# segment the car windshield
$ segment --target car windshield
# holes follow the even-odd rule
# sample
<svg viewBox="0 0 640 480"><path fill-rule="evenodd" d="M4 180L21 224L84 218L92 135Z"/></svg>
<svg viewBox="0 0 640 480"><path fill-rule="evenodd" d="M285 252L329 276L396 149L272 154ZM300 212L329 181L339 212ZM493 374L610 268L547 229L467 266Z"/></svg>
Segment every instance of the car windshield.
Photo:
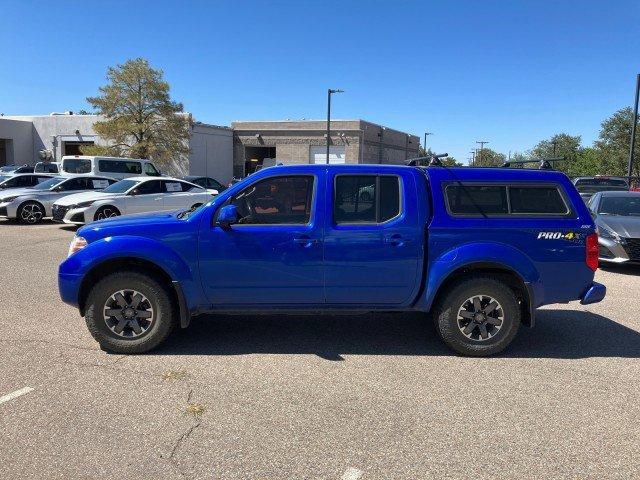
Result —
<svg viewBox="0 0 640 480"><path fill-rule="evenodd" d="M640 217L640 195L635 196L603 196L601 200L598 213L606 215L635 216Z"/></svg>
<svg viewBox="0 0 640 480"><path fill-rule="evenodd" d="M34 187L32 188L35 190L48 190L53 187L54 187L59 184L66 180L70 177L54 177L50 179L40 183Z"/></svg>
<svg viewBox="0 0 640 480"><path fill-rule="evenodd" d="M138 181L130 180L124 179L126 180L121 180L112 184L106 188L101 191L107 193L124 193L128 190L140 182Z"/></svg>

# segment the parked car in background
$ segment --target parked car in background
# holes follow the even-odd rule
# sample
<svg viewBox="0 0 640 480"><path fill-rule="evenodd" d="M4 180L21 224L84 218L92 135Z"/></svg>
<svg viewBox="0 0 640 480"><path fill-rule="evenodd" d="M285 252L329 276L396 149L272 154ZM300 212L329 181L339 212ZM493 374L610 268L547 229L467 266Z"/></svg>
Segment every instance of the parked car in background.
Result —
<svg viewBox="0 0 640 480"><path fill-rule="evenodd" d="M69 258L60 265L58 283L62 300L79 308L92 335L105 350L121 353L141 353L158 346L177 327L188 327L192 314L218 312L281 314L285 311L348 313L406 311L431 315L441 338L454 350L465 355L484 356L501 351L513 340L521 324L532 326L537 306L580 300L584 305L601 301L607 289L593 280L598 264L598 244L594 222L574 186L563 173L503 168L430 168L384 165L299 165L262 169L216 197L212 202L194 211L177 214L151 214L100 222L79 229L69 248ZM371 185L374 189L371 202L358 201L360 188Z"/></svg>
<svg viewBox="0 0 640 480"><path fill-rule="evenodd" d="M61 161L61 174L85 174L102 175L117 179L143 175L150 176L161 176L160 171L156 169L151 161L143 159L135 159L114 157L92 156L64 156Z"/></svg>
<svg viewBox="0 0 640 480"><path fill-rule="evenodd" d="M601 261L613 263L640 263L640 192L620 192L608 191L594 194L588 205L594 219L599 235L599 257Z"/></svg>
<svg viewBox="0 0 640 480"><path fill-rule="evenodd" d="M210 201L214 195L197 185L181 180L169 177L150 178L146 177L133 177L121 180L100 192L88 192L64 197L57 201L53 207L53 217L54 221L78 225L108 218L127 214L168 210L181 210L195 208Z"/></svg>
<svg viewBox="0 0 640 480"><path fill-rule="evenodd" d="M60 169L60 162L38 162L34 167L34 173L51 173L55 174L59 173Z"/></svg>
<svg viewBox="0 0 640 480"><path fill-rule="evenodd" d="M30 188L35 186L44 181L51 179L54 175L46 174L36 174L29 173L25 174L0 174L0 190L3 190L19 188Z"/></svg>
<svg viewBox="0 0 640 480"><path fill-rule="evenodd" d="M215 179L211 177L201 176L186 176L182 179L202 187L208 190L215 190L217 195L228 188Z"/></svg>
<svg viewBox="0 0 640 480"><path fill-rule="evenodd" d="M594 176L592 177L578 177L573 180L574 185L585 202L588 202L592 195L598 192L605 191L629 191L629 185L626 179L621 177Z"/></svg>
<svg viewBox="0 0 640 480"><path fill-rule="evenodd" d="M103 189L117 181L110 178L88 175L86 176L64 177L53 177L31 188L25 189L10 190L0 197L0 217L12 219L18 219L21 223L35 224L47 217L52 217L52 207L55 200L74 193L84 191L95 191Z"/></svg>
<svg viewBox="0 0 640 480"><path fill-rule="evenodd" d="M7 165L0 167L0 174L5 174L10 173L14 174L23 173L34 173L34 167L25 164L23 165Z"/></svg>

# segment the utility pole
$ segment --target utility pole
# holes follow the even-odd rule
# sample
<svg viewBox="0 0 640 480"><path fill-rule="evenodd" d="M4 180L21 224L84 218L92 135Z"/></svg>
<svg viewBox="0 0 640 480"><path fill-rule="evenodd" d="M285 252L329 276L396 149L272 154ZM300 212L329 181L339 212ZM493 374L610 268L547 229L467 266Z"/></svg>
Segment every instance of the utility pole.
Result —
<svg viewBox="0 0 640 480"><path fill-rule="evenodd" d="M482 156L484 145L490 143L487 141L476 141L476 143L480 145L478 156L478 159L481 163L482 161Z"/></svg>
<svg viewBox="0 0 640 480"><path fill-rule="evenodd" d="M552 141L553 148L553 152L552 156L554 157L556 156L556 152L557 140L555 139L553 140Z"/></svg>
<svg viewBox="0 0 640 480"><path fill-rule="evenodd" d="M425 155L426 155L427 149L426 145L427 141L427 136L429 135L433 135L433 133L431 132L425 132L424 135L424 140L423 147Z"/></svg>
<svg viewBox="0 0 640 480"><path fill-rule="evenodd" d="M473 150L469 152L471 155L471 164L469 165L473 166L475 163L476 153L476 149Z"/></svg>
<svg viewBox="0 0 640 480"><path fill-rule="evenodd" d="M345 91L338 89L328 89L327 117L327 131L326 135L327 139L326 148L326 164L329 165L330 145L331 141L330 136L330 126L331 104L331 95L335 93L342 93Z"/></svg>
<svg viewBox="0 0 640 480"><path fill-rule="evenodd" d="M637 82L635 96L635 102L633 120L631 136L631 141L629 154L628 171L629 183L631 180L632 172L635 149L636 131L638 119L638 111L640 92L640 73L637 76Z"/></svg>

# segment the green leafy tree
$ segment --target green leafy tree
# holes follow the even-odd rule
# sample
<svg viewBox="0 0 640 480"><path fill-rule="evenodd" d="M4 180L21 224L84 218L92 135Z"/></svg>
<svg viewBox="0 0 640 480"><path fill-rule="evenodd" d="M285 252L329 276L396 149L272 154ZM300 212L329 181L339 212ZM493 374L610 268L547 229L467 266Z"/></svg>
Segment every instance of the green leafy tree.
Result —
<svg viewBox="0 0 640 480"><path fill-rule="evenodd" d="M475 159L472 166L483 167L494 167L501 166L505 161L507 157L503 154L497 152L489 148L483 148L482 150L478 150L475 156Z"/></svg>
<svg viewBox="0 0 640 480"><path fill-rule="evenodd" d="M457 161L454 156L447 156L449 157L442 158L441 161L443 165L450 167L459 167L464 165L462 163Z"/></svg>
<svg viewBox="0 0 640 480"><path fill-rule="evenodd" d="M630 107L626 107L617 111L602 123L599 138L595 143L595 147L599 153L602 165L602 171L598 173L613 175L626 176L627 174L629 151L633 119L633 111ZM636 149L632 175L636 176L640 175L640 133L637 129L635 151Z"/></svg>
<svg viewBox="0 0 640 480"><path fill-rule="evenodd" d="M169 93L170 86L163 78L163 71L152 69L146 59L137 58L108 69L107 75L108 85L99 88L100 95L86 99L104 119L94 123L94 131L109 143L108 147L95 146L83 149L83 153L87 151L99 151L136 158L150 158L162 169L174 170L189 152L188 143L190 132L190 118L183 113L183 105L171 100Z"/></svg>

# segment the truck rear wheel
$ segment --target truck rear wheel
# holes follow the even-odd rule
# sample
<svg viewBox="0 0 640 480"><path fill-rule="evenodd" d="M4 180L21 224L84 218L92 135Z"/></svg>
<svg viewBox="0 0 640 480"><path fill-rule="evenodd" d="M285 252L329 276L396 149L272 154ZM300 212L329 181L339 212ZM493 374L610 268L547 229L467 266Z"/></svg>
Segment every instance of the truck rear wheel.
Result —
<svg viewBox="0 0 640 480"><path fill-rule="evenodd" d="M487 356L500 352L510 344L519 329L521 317L518 301L514 291L504 283L487 276L475 276L459 280L438 302L434 311L434 318L438 332L445 343L451 348L459 353L469 356Z"/></svg>
<svg viewBox="0 0 640 480"><path fill-rule="evenodd" d="M165 287L149 276L137 272L125 271L112 274L104 278L95 285L89 293L85 311L85 321L91 334L104 350L116 353L129 354L146 352L156 347L166 339L176 324L176 311L171 295Z"/></svg>

